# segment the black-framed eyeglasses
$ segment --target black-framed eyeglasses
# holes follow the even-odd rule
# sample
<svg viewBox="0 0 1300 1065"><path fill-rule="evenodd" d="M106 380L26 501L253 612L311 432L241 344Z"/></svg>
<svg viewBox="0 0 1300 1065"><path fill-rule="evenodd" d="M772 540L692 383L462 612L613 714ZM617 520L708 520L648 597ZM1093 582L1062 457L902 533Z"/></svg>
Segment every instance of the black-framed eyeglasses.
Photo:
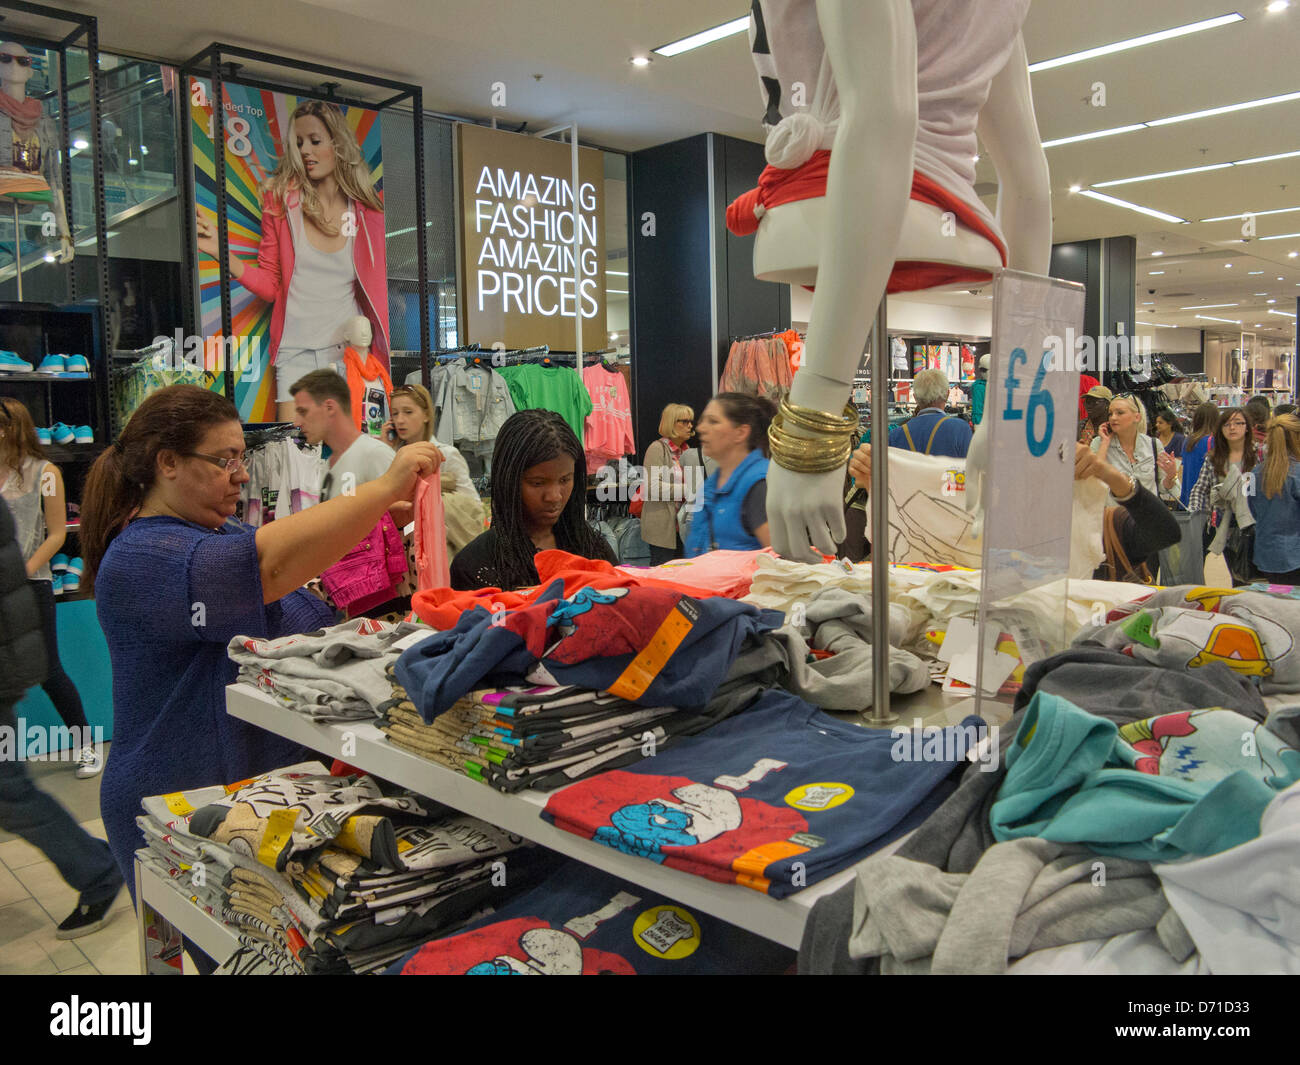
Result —
<svg viewBox="0 0 1300 1065"><path fill-rule="evenodd" d="M676 424L694 424L694 419L688 418L680 418L676 420Z"/></svg>
<svg viewBox="0 0 1300 1065"><path fill-rule="evenodd" d="M23 67L31 67L32 63L31 57L27 56L20 56L4 53L0 53L0 63L7 64L14 62Z"/></svg>
<svg viewBox="0 0 1300 1065"><path fill-rule="evenodd" d="M247 456L228 457L214 456L196 452L189 452L189 456L200 458L216 466L223 468L227 474L232 476L241 471L245 472L249 471Z"/></svg>

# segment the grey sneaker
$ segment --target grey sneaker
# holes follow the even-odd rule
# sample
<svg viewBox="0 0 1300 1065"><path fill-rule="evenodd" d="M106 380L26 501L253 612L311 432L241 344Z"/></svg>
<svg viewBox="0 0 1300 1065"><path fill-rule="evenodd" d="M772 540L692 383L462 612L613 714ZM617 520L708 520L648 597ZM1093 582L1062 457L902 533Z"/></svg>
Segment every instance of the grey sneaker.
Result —
<svg viewBox="0 0 1300 1065"><path fill-rule="evenodd" d="M88 779L98 774L103 768L102 760L93 746L87 746L78 752L75 774L78 779Z"/></svg>

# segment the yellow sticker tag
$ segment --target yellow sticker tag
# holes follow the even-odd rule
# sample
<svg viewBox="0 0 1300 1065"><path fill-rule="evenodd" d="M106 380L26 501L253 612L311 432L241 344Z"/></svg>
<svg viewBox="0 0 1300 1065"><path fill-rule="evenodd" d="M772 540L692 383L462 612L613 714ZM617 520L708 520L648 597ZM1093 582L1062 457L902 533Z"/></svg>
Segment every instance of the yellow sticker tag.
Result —
<svg viewBox="0 0 1300 1065"><path fill-rule="evenodd" d="M187 801L181 792L164 795L164 801L171 812L179 816L188 816L192 814L195 808Z"/></svg>
<svg viewBox="0 0 1300 1065"><path fill-rule="evenodd" d="M701 935L699 923L690 912L679 906L665 903L648 909L639 915L634 923L633 936L637 945L651 956L668 960L681 960L693 954L700 947Z"/></svg>
<svg viewBox="0 0 1300 1065"><path fill-rule="evenodd" d="M284 851L290 841L294 825L302 811L295 808L274 810L267 818L267 825L259 845L257 856L259 862L271 868L278 868L277 858Z"/></svg>
<svg viewBox="0 0 1300 1065"><path fill-rule="evenodd" d="M836 782L819 782L800 786L787 793L784 800L788 805L806 812L818 812L832 809L848 801L854 794L854 789L848 784Z"/></svg>

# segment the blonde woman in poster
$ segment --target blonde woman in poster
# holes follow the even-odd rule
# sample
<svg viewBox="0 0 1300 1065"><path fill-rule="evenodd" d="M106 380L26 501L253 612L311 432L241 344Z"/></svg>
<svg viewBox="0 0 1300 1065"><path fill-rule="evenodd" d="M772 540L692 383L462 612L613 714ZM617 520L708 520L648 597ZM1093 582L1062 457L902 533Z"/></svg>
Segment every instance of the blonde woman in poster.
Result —
<svg viewBox="0 0 1300 1065"><path fill-rule="evenodd" d="M293 403L288 387L312 369L339 368L344 350L343 329L349 319L362 314L372 323L375 351L386 364L388 355L387 277L383 206L373 188L370 173L354 135L339 106L307 99L296 106L290 121L291 134L273 173L262 186L262 234L255 265L230 253L230 275L257 296L273 305L270 333L270 361L275 377L278 420L293 420ZM198 217L198 250L214 258L219 254L216 224Z"/></svg>

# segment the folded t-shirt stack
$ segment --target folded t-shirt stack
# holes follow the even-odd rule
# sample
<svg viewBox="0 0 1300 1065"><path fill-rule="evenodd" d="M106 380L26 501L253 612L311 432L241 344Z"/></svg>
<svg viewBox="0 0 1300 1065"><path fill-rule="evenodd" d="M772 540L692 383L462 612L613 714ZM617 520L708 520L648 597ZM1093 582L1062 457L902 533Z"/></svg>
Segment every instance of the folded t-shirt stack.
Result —
<svg viewBox="0 0 1300 1065"><path fill-rule="evenodd" d="M145 815L138 820L149 846L137 856L163 871L177 890L239 931L242 951L229 971L245 971L251 964L281 973L372 972L389 964L416 943L446 931L529 888L554 862L551 856L486 823L383 785L369 777L330 777L318 763L305 763L239 783L144 799Z"/></svg>
<svg viewBox="0 0 1300 1065"><path fill-rule="evenodd" d="M712 917L693 911L658 894L578 863L568 863L537 888L459 933L418 947L387 971L393 975L661 975L778 974L789 971L794 952Z"/></svg>
<svg viewBox="0 0 1300 1065"><path fill-rule="evenodd" d="M783 898L848 866L920 824L953 789L948 776L984 738L983 722L972 716L956 727L902 735L845 724L785 692L769 691L746 712L631 768L609 771L561 790L550 798L542 816L556 826L621 851L725 883L737 883Z"/></svg>
<svg viewBox="0 0 1300 1065"><path fill-rule="evenodd" d="M556 580L535 602L517 609L491 612L480 606L463 614L454 629L433 635L405 651L396 664L396 675L426 723L448 710L462 697L480 688L523 685L571 686L607 693L643 707L702 707L708 704L746 640L780 626L783 616L724 598L696 600L678 591L653 586L598 590L587 586L563 600L563 582Z"/></svg>
<svg viewBox="0 0 1300 1065"><path fill-rule="evenodd" d="M361 617L319 631L270 639L236 635L228 646L228 656L240 666L239 679L274 697L283 706L315 721L373 720L379 713L379 706L392 697L385 669L401 654L394 644L425 627L406 623L396 625Z"/></svg>
<svg viewBox="0 0 1300 1065"><path fill-rule="evenodd" d="M780 676L781 663L776 660L752 664L737 657L736 664L743 667L717 687L706 707L685 710L670 706L646 706L577 686L550 685L476 690L461 699L427 725L404 689L394 678L393 701L384 707L385 722L381 727L392 744L510 793L528 788L551 789L654 755L684 736L696 734L743 709Z"/></svg>

